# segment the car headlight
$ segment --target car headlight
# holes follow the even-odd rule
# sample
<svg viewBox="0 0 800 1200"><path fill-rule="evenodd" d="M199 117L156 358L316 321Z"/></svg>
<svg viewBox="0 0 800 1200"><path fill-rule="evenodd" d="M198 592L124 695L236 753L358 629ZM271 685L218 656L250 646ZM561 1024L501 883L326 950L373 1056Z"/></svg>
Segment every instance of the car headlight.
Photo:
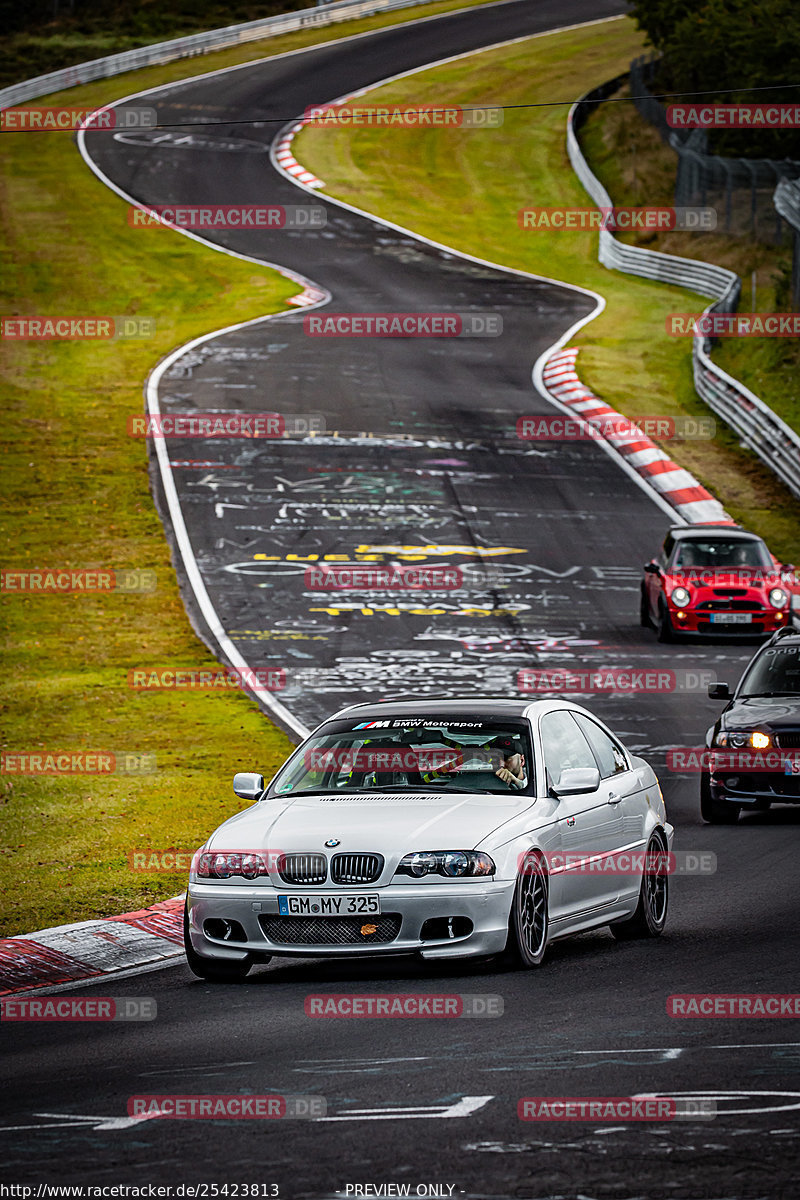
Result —
<svg viewBox="0 0 800 1200"><path fill-rule="evenodd" d="M198 878L228 879L236 874L248 879L254 879L261 875L269 875L267 864L262 856L256 853L222 852L204 852L197 857L196 874Z"/></svg>
<svg viewBox="0 0 800 1200"><path fill-rule="evenodd" d="M396 873L409 875L416 878L420 878L428 874L438 874L451 878L485 876L493 875L496 871L495 863L489 855L482 852L457 850L437 851L414 852L406 855L398 865Z"/></svg>
<svg viewBox="0 0 800 1200"><path fill-rule="evenodd" d="M714 745L740 749L747 747L758 749L764 749L772 745L770 736L760 731L719 731L714 740Z"/></svg>
<svg viewBox="0 0 800 1200"><path fill-rule="evenodd" d="M784 608L787 604L789 598L787 593L783 588L775 587L769 591L768 598L771 605L776 608Z"/></svg>
<svg viewBox="0 0 800 1200"><path fill-rule="evenodd" d="M688 606L691 600L691 594L684 586L677 586L671 591L670 598L673 604L680 608L684 608Z"/></svg>

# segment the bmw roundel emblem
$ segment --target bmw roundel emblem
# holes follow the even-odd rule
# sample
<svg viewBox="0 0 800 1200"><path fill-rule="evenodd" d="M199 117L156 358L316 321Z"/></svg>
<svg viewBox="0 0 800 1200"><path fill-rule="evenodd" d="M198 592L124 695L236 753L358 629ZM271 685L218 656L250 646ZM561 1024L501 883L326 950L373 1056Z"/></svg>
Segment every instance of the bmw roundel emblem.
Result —
<svg viewBox="0 0 800 1200"><path fill-rule="evenodd" d="M333 848L339 845L341 840L332 838L325 841L325 847L329 848Z"/></svg>

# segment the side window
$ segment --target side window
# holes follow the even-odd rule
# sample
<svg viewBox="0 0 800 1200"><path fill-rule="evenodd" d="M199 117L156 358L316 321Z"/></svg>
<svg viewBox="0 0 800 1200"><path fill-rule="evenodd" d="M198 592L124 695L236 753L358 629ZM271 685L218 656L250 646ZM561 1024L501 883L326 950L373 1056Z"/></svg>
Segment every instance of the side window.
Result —
<svg viewBox="0 0 800 1200"><path fill-rule="evenodd" d="M568 710L557 710L545 715L540 721L540 730L549 784L557 785L563 770L580 767L596 769L597 764L589 744Z"/></svg>
<svg viewBox="0 0 800 1200"><path fill-rule="evenodd" d="M666 566L675 544L674 537L670 534L668 534L663 545L660 557L660 563L662 568Z"/></svg>
<svg viewBox="0 0 800 1200"><path fill-rule="evenodd" d="M595 754L602 778L606 778L629 769L625 753L620 745L613 739L592 720L580 714L573 714Z"/></svg>

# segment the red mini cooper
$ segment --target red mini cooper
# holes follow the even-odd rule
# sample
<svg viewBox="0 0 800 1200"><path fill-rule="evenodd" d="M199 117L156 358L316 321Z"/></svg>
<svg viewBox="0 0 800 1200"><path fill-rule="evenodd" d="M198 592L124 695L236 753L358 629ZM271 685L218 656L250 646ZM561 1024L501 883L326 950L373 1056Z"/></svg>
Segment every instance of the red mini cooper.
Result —
<svg viewBox="0 0 800 1200"><path fill-rule="evenodd" d="M695 525L670 527L659 556L645 565L641 593L641 625L656 628L659 641L667 642L680 635L701 636L733 635L754 637L770 635L779 629L792 626L795 614L800 618L800 588L791 565L778 563L762 539L735 525Z"/></svg>

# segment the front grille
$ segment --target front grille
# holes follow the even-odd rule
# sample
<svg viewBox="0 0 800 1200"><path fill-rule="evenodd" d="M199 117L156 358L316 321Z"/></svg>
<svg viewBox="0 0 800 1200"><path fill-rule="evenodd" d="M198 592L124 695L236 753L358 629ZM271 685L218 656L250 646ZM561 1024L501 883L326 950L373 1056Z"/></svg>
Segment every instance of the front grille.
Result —
<svg viewBox="0 0 800 1200"><path fill-rule="evenodd" d="M324 855L318 854L290 854L279 857L278 872L283 881L290 884L308 885L319 885L325 883L327 876L327 863Z"/></svg>
<svg viewBox="0 0 800 1200"><path fill-rule="evenodd" d="M341 945L354 946L389 943L397 938L401 924L401 914L388 913L373 919L366 917L319 917L262 915L259 919L263 931L270 941L284 945ZM374 932L362 933L361 929L374 928Z"/></svg>
<svg viewBox="0 0 800 1200"><path fill-rule="evenodd" d="M335 855L331 862L331 879L338 884L369 884L375 882L380 877L384 864L384 857L378 854L358 853Z"/></svg>
<svg viewBox="0 0 800 1200"><path fill-rule="evenodd" d="M736 588L712 588L714 595L724 597L746 596L747 592L746 589Z"/></svg>
<svg viewBox="0 0 800 1200"><path fill-rule="evenodd" d="M763 606L756 600L732 600L704 601L696 605L696 610L709 611L754 611L758 612L762 611Z"/></svg>
<svg viewBox="0 0 800 1200"><path fill-rule="evenodd" d="M800 749L800 730L796 731L789 731L783 730L774 735L775 745L780 749Z"/></svg>

